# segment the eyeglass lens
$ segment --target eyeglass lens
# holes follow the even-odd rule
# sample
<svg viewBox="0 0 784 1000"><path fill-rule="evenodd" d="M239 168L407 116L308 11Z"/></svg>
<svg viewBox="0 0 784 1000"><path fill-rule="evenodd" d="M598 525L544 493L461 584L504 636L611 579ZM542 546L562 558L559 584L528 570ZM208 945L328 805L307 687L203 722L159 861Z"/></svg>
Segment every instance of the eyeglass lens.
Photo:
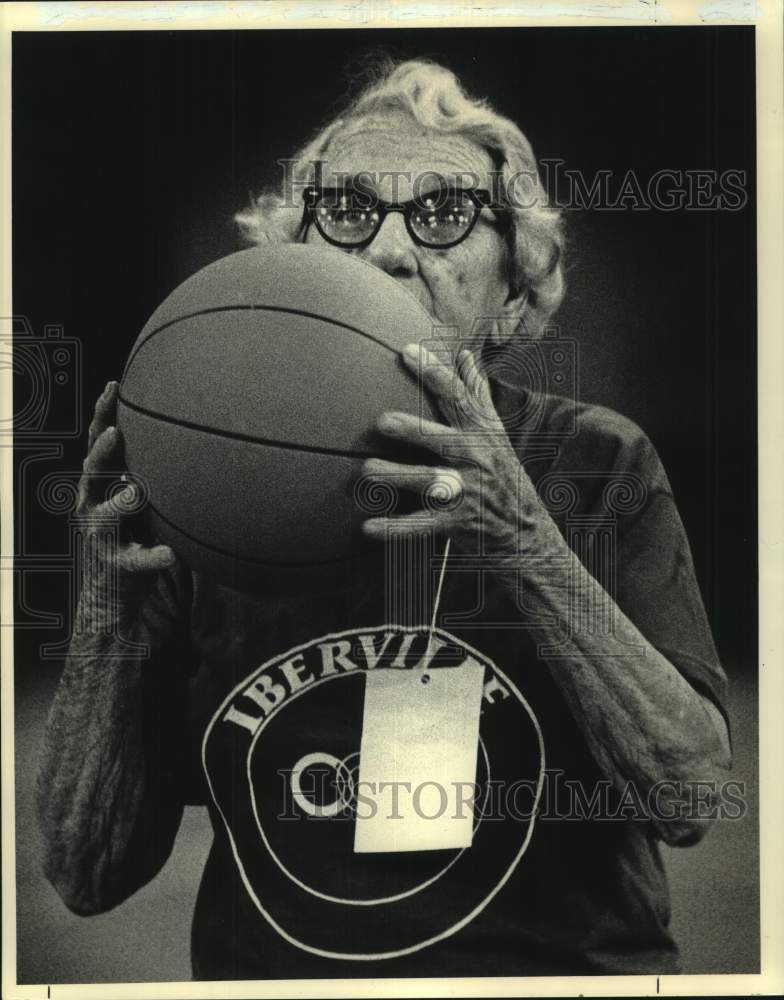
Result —
<svg viewBox="0 0 784 1000"><path fill-rule="evenodd" d="M371 207L366 199L361 199L356 195L325 191L315 205L315 220L318 227L326 237L340 243L351 244L361 243L370 238L380 225L381 217L379 211Z"/></svg>
<svg viewBox="0 0 784 1000"><path fill-rule="evenodd" d="M466 192L437 192L407 204L406 210L409 227L424 244L437 247L454 243L470 230L478 209ZM382 211L372 205L367 197L355 194L326 191L315 204L315 220L318 227L327 238L346 245L363 243L370 239L381 225Z"/></svg>

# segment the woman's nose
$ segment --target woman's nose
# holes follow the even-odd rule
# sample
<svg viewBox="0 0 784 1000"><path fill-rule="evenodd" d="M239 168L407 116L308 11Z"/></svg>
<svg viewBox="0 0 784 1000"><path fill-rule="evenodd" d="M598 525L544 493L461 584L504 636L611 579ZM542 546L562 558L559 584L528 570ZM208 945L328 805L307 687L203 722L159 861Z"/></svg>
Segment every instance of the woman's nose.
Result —
<svg viewBox="0 0 784 1000"><path fill-rule="evenodd" d="M359 254L367 261L384 270L393 277L409 277L414 275L418 268L414 245L407 231L402 213L398 212L391 212L384 219L379 230L372 243Z"/></svg>

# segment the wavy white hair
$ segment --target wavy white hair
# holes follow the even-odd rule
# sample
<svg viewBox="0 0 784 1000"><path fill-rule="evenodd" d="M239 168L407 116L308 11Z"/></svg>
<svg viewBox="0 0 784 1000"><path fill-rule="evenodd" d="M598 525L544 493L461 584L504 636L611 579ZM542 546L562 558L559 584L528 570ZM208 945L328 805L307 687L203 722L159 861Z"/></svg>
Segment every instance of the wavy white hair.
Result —
<svg viewBox="0 0 784 1000"><path fill-rule="evenodd" d="M412 60L398 63L388 61L379 67L374 79L341 113L296 154L287 182L297 192L314 180L314 162L326 159L333 138L349 123L386 112L405 111L424 127L443 133L458 133L478 143L490 153L498 172L497 195L510 213L510 285L515 291L528 290L523 321L528 336L538 336L561 303L564 287L562 260L564 237L560 212L548 205L531 145L514 122L496 113L486 101L468 97L452 71L428 60ZM249 243L296 242L299 238L302 208L281 196L281 191L267 190L234 218Z"/></svg>

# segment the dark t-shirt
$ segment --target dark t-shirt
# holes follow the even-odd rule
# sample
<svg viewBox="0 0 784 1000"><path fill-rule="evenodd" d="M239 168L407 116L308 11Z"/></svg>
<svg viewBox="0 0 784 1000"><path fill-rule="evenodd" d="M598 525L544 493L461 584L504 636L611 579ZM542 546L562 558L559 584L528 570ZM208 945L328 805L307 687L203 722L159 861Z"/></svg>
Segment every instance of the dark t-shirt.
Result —
<svg viewBox="0 0 784 1000"><path fill-rule="evenodd" d="M598 767L546 664L533 643L524 585L516 601L496 583L489 560L452 552L446 564L435 627L446 651L434 668L456 666L472 655L485 668L477 772L478 813L470 848L356 855L353 849L352 775L356 779L366 670L413 667L427 645L432 601L444 546L437 544L419 599L391 596L389 554L346 567L341 581L317 588L261 598L194 576L191 612L191 800L207 802L215 835L197 900L191 941L196 979L661 973L678 971L677 949L668 931L669 896L654 829L631 797L612 787ZM608 410L494 384L495 401L502 418L522 411L537 429L512 440L519 458L569 544L652 646L724 712L726 680L717 658L694 575L689 548L665 473L650 442L633 423ZM590 627L612 628L611 617L599 615Z"/></svg>

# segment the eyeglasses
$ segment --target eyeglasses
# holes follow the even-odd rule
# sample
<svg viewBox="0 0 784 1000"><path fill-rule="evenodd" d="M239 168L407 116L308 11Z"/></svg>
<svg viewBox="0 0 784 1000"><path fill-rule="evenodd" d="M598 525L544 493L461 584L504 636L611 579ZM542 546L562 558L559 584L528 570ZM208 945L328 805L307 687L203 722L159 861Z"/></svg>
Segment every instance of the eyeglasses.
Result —
<svg viewBox="0 0 784 1000"><path fill-rule="evenodd" d="M478 189L439 189L402 203L384 202L368 192L310 186L303 191L304 209L301 236L311 221L327 242L345 249L360 249L368 246L378 233L387 215L395 211L403 214L407 231L416 245L435 249L447 249L461 243L472 231L483 208L488 208L507 220L507 215L503 207L493 204L489 191Z"/></svg>

